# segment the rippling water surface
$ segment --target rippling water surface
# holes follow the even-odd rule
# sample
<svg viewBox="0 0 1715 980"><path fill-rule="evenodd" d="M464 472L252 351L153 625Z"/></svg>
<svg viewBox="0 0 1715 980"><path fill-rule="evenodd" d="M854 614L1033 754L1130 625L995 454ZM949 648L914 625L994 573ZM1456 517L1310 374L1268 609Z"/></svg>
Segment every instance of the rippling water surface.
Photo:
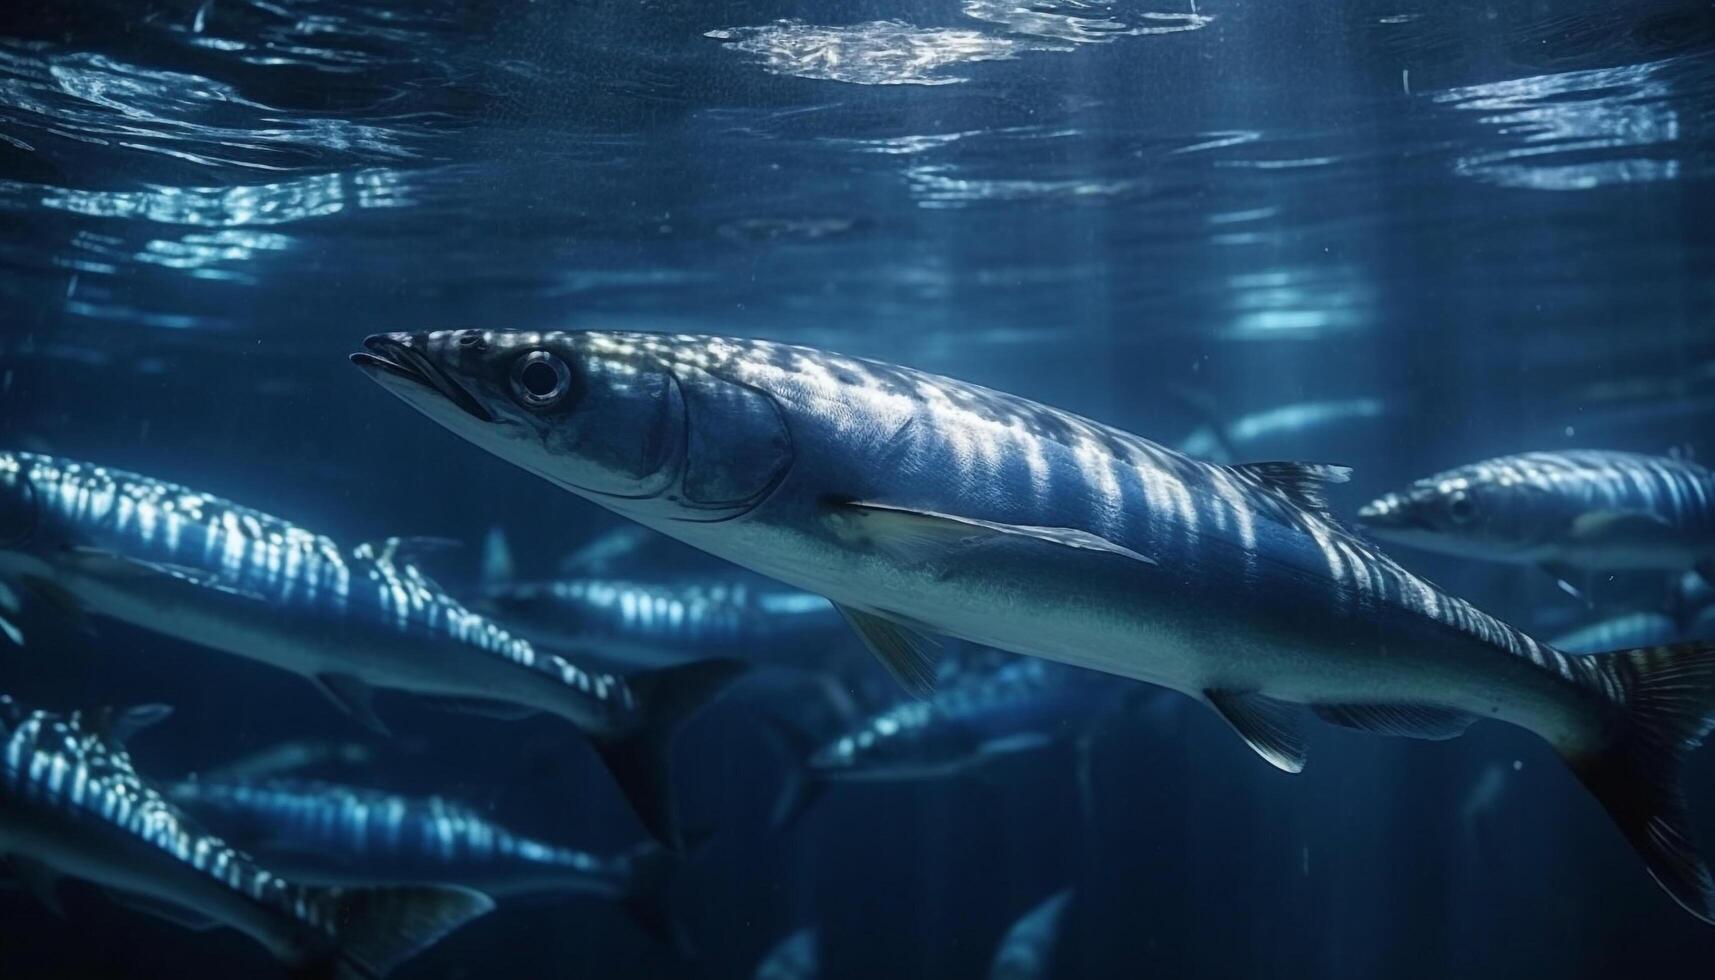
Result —
<svg viewBox="0 0 1715 980"><path fill-rule="evenodd" d="M86 0L15 4L0 16L0 426L9 443L188 474L214 473L275 509L397 531L481 531L503 499L562 540L594 517L394 411L342 359L370 331L443 327L635 327L784 338L939 370L1055 402L1201 452L1354 462L1364 490L1493 453L1587 445L1655 451L1708 442L1715 422L1715 7L1691 0L1303 0L936 0L932 2ZM1595 858L1580 852L1600 821L1586 834L1507 838L1527 878L1477 885L1400 831L1352 830L1366 857L1324 881L1309 852L1263 870L1255 890L1232 858L1180 866L1145 843L1136 875L1196 909L1196 939L1130 936L1115 916L1090 977L1159 955L1175 977L1220 962L1212 975L1501 976L1530 958L1494 952L1514 923L1536 951L1574 931L1556 969L1566 976L1611 976L1628 963L1621 925L1660 948L1652 969L1715 946L1662 907L1617 845ZM1322 825L1346 794L1397 793L1384 820L1465 790L1454 776L1420 787L1394 770L1429 749L1355 747L1352 783L1324 782L1292 826ZM1567 899L1533 878L1551 861L1603 863L1625 885L1611 936L1587 925L1595 891ZM1247 769L1174 816L1188 835L1202 814L1256 808L1277 787ZM1399 894L1428 932L1381 913L1375 854L1397 855L1414 883ZM1525 619L1542 593L1450 568L1444 575ZM705 908L740 937L710 944L735 963L792 923L748 931ZM1576 790L1531 771L1546 798L1581 806ZM953 886L912 906L921 925L931 904L959 901ZM964 975L931 957L908 976ZM1228 909L1249 925L1229 933L1209 924ZM1202 762L1175 756L1170 774L1189 779ZM1237 748L1210 765L1245 768ZM959 845L943 830L923 852ZM452 479L467 464L491 481Z"/></svg>

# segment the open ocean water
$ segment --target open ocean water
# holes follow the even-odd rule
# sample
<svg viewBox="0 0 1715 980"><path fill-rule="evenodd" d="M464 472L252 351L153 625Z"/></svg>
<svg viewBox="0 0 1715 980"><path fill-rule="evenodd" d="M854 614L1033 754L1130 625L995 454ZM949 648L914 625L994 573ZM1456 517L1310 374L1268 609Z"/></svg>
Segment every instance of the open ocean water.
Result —
<svg viewBox="0 0 1715 980"><path fill-rule="evenodd" d="M348 547L397 535L460 542L412 548L409 579L475 605L505 580L581 579L638 630L778 588L682 546L610 536L624 522L416 417L347 363L370 333L451 329L658 331L778 340L920 368L1064 408L1214 461L1306 460L1354 467L1329 496L1338 516L1422 476L1502 454L1602 448L1706 465L1715 455L1715 6L1704 0L973 0L810 2L534 0L10 0L0 12L0 448L135 472L282 517ZM1297 776L1266 765L1206 706L1100 675L1094 695L1027 702L1000 733L967 724L957 745L1005 762L830 784L795 820L775 820L809 743L820 744L908 698L843 627L812 635L730 630L751 672L680 731L671 774L689 844L649 903L556 891L507 898L398 967L398 977L1185 978L1702 977L1715 965L1715 928L1676 907L1554 751L1526 730L1490 722L1445 742L1310 726L1311 763ZM305 680L6 575L0 610L23 646L0 639L0 693L49 711L160 703L176 710L129 741L136 776L164 788L279 745L344 745L265 775L450 800L521 836L612 856L648 837L586 738L559 718L485 718L384 689L374 699L386 736L355 723ZM0 890L0 977L273 976L287 970L238 930L192 930L119 904L85 874L52 875L8 822L29 794L0 800L0 848L14 855L13 885ZM1660 628L1635 646L1715 634L1715 597L1653 571L1575 575L1385 545L1409 569L1542 639L1631 615ZM1715 759L1692 755L1684 779L1695 837L1715 845ZM238 822L218 831L266 867L283 831ZM149 570L241 602L268 600L152 556ZM363 874L337 835L278 851ZM941 690L1019 663L965 650ZM758 604L764 620L832 611L796 593ZM0 503L0 554L43 525ZM624 588L704 582L699 598L639 599ZM1008 949L1014 922L1068 888ZM689 641L666 639L649 656L696 659ZM561 564L595 540L616 554Z"/></svg>

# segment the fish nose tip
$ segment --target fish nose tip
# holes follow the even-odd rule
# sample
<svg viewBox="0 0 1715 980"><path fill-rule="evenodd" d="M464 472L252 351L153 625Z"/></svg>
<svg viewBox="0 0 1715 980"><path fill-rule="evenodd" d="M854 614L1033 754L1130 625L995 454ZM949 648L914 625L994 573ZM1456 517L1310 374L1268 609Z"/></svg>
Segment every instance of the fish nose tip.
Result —
<svg viewBox="0 0 1715 980"><path fill-rule="evenodd" d="M407 332L386 332L373 334L365 338L363 345L366 350L376 353L383 353L390 349L413 347L414 336Z"/></svg>

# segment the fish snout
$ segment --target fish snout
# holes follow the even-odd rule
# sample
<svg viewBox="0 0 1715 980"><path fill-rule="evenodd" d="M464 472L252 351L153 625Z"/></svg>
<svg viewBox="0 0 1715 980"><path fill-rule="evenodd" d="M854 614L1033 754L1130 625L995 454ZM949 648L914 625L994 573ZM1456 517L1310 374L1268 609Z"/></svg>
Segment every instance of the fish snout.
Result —
<svg viewBox="0 0 1715 980"><path fill-rule="evenodd" d="M408 401L414 401L426 392L437 394L469 416L483 422L496 422L496 418L467 387L451 374L441 362L446 352L432 343L433 335L423 333L393 332L371 335L362 342L365 350L351 355L352 362L379 383Z"/></svg>

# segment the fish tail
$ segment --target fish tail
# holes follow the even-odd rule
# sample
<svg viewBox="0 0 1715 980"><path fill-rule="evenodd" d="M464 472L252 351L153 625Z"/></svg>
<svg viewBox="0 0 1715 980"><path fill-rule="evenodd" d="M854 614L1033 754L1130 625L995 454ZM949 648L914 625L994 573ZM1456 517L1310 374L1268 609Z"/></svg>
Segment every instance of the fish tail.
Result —
<svg viewBox="0 0 1715 980"><path fill-rule="evenodd" d="M746 669L744 663L732 660L706 660L630 676L627 680L639 702L643 721L618 736L596 736L594 746L647 830L670 849L681 852L685 846L677 822L671 775L671 746L678 729L721 692Z"/></svg>
<svg viewBox="0 0 1715 980"><path fill-rule="evenodd" d="M493 909L493 901L484 894L466 889L442 886L413 887L331 888L311 890L334 930L334 948L327 954L298 965L293 972L294 980L377 980L473 919Z"/></svg>
<svg viewBox="0 0 1715 980"><path fill-rule="evenodd" d="M669 891L685 865L685 857L653 843L646 843L634 849L629 856L631 871L621 904L643 932L663 947L670 950L682 960L689 961L694 957L694 950L683 924L670 907ZM695 853L710 836L708 831L686 832L686 847Z"/></svg>
<svg viewBox="0 0 1715 980"><path fill-rule="evenodd" d="M825 784L814 777L807 764L814 747L808 735L782 718L765 713L758 716L764 731L783 757L786 768L770 819L770 827L778 833L791 829L821 794Z"/></svg>
<svg viewBox="0 0 1715 980"><path fill-rule="evenodd" d="M1692 839L1687 804L1679 783L1685 758L1715 729L1715 642L1708 641L1616 651L1605 656L1603 665L1624 694L1624 716L1598 748L1565 752L1571 768L1608 811L1645 862L1652 876L1677 902L1702 920L1715 924L1715 877Z"/></svg>

